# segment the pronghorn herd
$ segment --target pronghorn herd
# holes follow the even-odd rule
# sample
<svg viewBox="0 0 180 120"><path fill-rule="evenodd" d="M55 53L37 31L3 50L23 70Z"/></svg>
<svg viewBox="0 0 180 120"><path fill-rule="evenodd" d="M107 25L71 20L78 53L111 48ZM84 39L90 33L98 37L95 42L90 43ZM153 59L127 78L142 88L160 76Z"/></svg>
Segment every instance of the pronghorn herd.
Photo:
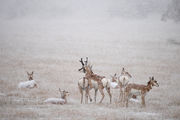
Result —
<svg viewBox="0 0 180 120"><path fill-rule="evenodd" d="M105 95L103 90L104 90L105 87L110 99L110 104L112 101L111 87L112 88L119 88L120 92L119 97L119 101L123 103L124 106L125 104L127 108L128 106L129 99L133 98L135 99L139 96L141 96L141 102L143 107L145 107L145 97L146 93L150 91L152 88L152 86L160 87L159 86L158 82L153 78L155 77L149 77L149 82L148 80L147 85L136 84L134 83L129 83L129 79L133 77L123 68L122 69L120 76L117 76L116 72L113 77L112 75L111 78L112 76L111 80L106 78L105 76L101 76L97 74L95 74L92 70L92 65L88 64L88 59L86 56L86 61L83 62L83 60L81 57L80 62L82 66L79 70L80 71L84 73L84 77L78 81L78 85L81 96L81 104L83 101L83 91L85 91L85 96L86 98L85 103L88 103L88 96L91 102L92 100L92 99L89 93L89 92L92 88L95 90L94 99L95 103L96 101L96 97L98 89L102 97L99 103L102 103L103 100ZM116 87L112 87L112 83L117 83L117 85ZM132 92L132 90L134 90L137 92Z"/></svg>
<svg viewBox="0 0 180 120"><path fill-rule="evenodd" d="M103 103L102 102L105 96L104 92L104 88L105 88L109 96L110 103L112 103L112 96L111 89L119 89L119 102L126 106L127 107L128 107L128 103L131 98L135 99L139 96L141 96L141 102L143 107L145 107L145 99L146 93L150 91L152 88L152 86L160 87L159 86L158 82L153 78L155 77L149 77L149 82L148 80L147 85L143 85L139 84L131 83L129 81L132 77L130 73L125 70L125 68L122 68L122 70L119 76L117 76L116 72L112 77L111 75L111 79L109 79L104 76L99 75L94 73L92 69L92 65L88 64L88 59L86 56L86 61L82 61L84 60L81 57L80 62L82 66L78 71L82 72L85 74L84 75L78 82L78 87L80 92L81 98L80 102L83 103L83 94L85 91L85 103L88 103L88 96L91 103L92 101L92 99L90 94L90 90L94 89L94 102L96 103L97 92L99 91L101 95L101 99L100 99L99 103ZM61 93L61 97L59 98L49 98L44 101L45 103L60 104L66 104L67 102L67 97L69 94L69 92L65 90L61 90L59 87L59 92ZM30 73L27 72L28 77L28 81L22 82L20 82L17 87L22 89L25 88L33 88L38 87L36 82L33 79L33 73L34 72Z"/></svg>

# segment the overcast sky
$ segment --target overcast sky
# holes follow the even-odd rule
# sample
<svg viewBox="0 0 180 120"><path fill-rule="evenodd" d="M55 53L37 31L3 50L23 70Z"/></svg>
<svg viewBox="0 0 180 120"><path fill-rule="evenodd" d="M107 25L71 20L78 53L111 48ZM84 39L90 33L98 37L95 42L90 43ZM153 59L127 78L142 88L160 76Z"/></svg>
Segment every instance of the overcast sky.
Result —
<svg viewBox="0 0 180 120"><path fill-rule="evenodd" d="M90 18L97 17L133 17L137 18L146 17L153 14L158 14L160 15L166 10L167 6L171 0L1 0L0 3L0 18L3 19L11 19L19 17L47 18L70 17L92 17Z"/></svg>

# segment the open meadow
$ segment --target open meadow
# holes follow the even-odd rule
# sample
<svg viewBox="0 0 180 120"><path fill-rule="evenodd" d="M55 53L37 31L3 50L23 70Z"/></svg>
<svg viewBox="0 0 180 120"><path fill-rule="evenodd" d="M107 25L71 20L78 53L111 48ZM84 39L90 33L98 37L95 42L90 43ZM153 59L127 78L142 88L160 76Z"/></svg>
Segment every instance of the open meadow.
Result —
<svg viewBox="0 0 180 120"><path fill-rule="evenodd" d="M13 19L0 19L0 120L31 120L33 119L66 120L137 120L153 119L158 120L164 119L173 120L180 119L180 95L179 91L180 85L180 24L170 21L164 22L160 21L160 17L155 15L142 19L129 19L113 17L111 18L107 17L81 18L69 16L62 19L49 18L39 19L29 17L25 17ZM142 108L140 103L136 103L130 102L128 108L122 106L118 101L119 93L119 89L112 89L112 104L109 104L109 96L105 90L105 97L102 104L92 102L80 104L80 96L77 81L85 75L77 70L82 67L79 61L81 57L89 57L89 61L93 66L93 71L98 74L106 76L108 78L115 73L119 75L123 66L132 76L130 82L135 83L146 84L150 76L154 76L159 83L159 87L153 87L146 97L146 107ZM68 103L64 105L48 104L42 102L46 99L52 97L60 97L59 88L64 89L70 92L68 99ZM28 80L26 72L34 71L34 80L38 83L38 88L28 89L18 89L18 83ZM97 102L99 102L101 96L98 91ZM92 97L94 96L94 89L90 92Z"/></svg>

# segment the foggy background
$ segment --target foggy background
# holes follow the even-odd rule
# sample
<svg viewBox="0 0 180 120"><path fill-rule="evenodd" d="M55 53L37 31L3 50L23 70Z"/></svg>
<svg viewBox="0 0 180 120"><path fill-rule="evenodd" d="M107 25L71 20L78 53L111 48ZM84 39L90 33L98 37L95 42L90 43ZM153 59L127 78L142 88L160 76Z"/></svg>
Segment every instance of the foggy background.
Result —
<svg viewBox="0 0 180 120"><path fill-rule="evenodd" d="M125 18L145 18L152 15L158 15L160 16L165 13L169 9L174 12L179 12L179 4L178 0L150 0L146 1L142 0L85 0L87 1L81 0L76 1L74 0L53 0L55 1L47 0L30 0L32 1L27 0L21 1L23 0L1 0L0 3L0 18L3 19L11 19L27 17L31 18L42 19L62 19L70 17L75 18L104 18L122 17ZM173 11L172 7L173 8L177 7L176 11Z"/></svg>
<svg viewBox="0 0 180 120"><path fill-rule="evenodd" d="M0 0L0 113L1 119L41 119L57 119L70 120L75 119L84 120L88 118L93 120L112 119L180 119L180 95L178 91L180 84L180 22L180 0ZM89 103L88 105L80 104L80 95L77 84L78 80L85 75L77 70L82 67L79 61L82 56L84 58L89 56L89 60L93 67L93 72L108 78L115 73L120 74L123 66L132 76L131 83L147 84L150 76L154 76L161 87L153 87L146 97L147 108L143 109L139 103L130 103L129 108L122 107L118 101L119 89L111 89L113 98L112 104L109 104L109 98L106 91L104 100L102 104ZM68 99L68 105L48 105L43 103L44 100L51 97L59 97L58 88L65 89L71 93ZM17 88L19 82L27 81L26 71L30 72L34 70L34 79L38 85L38 89L25 89L21 90ZM101 97L98 91L97 102ZM92 89L91 94L94 94Z"/></svg>

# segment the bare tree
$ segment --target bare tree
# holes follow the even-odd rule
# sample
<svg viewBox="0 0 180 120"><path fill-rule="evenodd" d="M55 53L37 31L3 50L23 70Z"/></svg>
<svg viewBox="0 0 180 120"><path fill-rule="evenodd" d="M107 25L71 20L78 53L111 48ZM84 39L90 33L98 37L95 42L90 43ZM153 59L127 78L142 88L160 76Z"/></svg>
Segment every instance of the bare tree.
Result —
<svg viewBox="0 0 180 120"><path fill-rule="evenodd" d="M161 18L162 21L168 21L166 20L171 19L175 21L175 22L179 22L180 20L180 1L178 0L171 0L173 1L169 4L167 9L163 14Z"/></svg>

